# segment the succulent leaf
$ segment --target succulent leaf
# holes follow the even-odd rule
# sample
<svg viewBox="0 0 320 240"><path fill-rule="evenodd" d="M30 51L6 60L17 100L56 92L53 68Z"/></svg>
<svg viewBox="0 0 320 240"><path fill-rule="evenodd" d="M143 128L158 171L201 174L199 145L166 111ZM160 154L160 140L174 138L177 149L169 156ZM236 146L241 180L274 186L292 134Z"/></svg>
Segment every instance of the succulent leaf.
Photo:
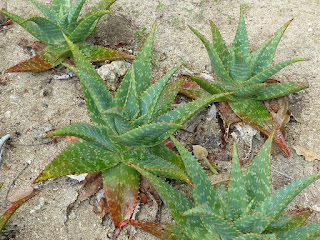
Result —
<svg viewBox="0 0 320 240"><path fill-rule="evenodd" d="M72 7L69 12L68 17L68 21L69 25L67 29L68 32L72 32L75 28L77 24L77 20L79 16L79 15L84 3L85 3L85 0L77 0Z"/></svg>
<svg viewBox="0 0 320 240"><path fill-rule="evenodd" d="M277 234L277 238L281 240L288 240L286 239L295 240L306 240L315 239L320 236L320 225L318 222L317 224L313 224L309 225L283 232L281 232Z"/></svg>
<svg viewBox="0 0 320 240"><path fill-rule="evenodd" d="M262 233L271 222L275 220L274 219L270 217L262 215L256 214L251 214L253 215L249 215L242 217L234 222L234 226L238 229L243 233L253 232L256 233Z"/></svg>
<svg viewBox="0 0 320 240"><path fill-rule="evenodd" d="M260 203L254 210L254 212L264 214L273 218L277 218L280 214L285 208L293 199L293 198L309 185L320 178L320 174L316 174L300 179L285 186L274 194L270 196Z"/></svg>
<svg viewBox="0 0 320 240"><path fill-rule="evenodd" d="M116 228L122 228L121 220L130 218L135 208L138 194L139 190L140 178L140 174L136 170L121 163L114 167L109 169L102 172L103 180L103 184L108 205L110 213Z"/></svg>
<svg viewBox="0 0 320 240"><path fill-rule="evenodd" d="M103 10L105 11L100 11L88 17L81 22L76 27L72 32L69 37L72 42L78 42L89 36L91 34L99 20L103 15L108 14L111 12L107 10Z"/></svg>
<svg viewBox="0 0 320 240"><path fill-rule="evenodd" d="M147 222L135 220L129 220L130 225L132 225L152 234L153 235L163 240L188 240L190 239L186 236L178 225L172 225L168 224L151 222Z"/></svg>
<svg viewBox="0 0 320 240"><path fill-rule="evenodd" d="M167 74L155 83L149 87L146 91L143 92L139 99L140 111L141 115L147 114L148 116L147 121L151 121L150 120L154 114L155 109L158 103L158 101L164 90L167 83L175 72L179 69L175 68L167 73Z"/></svg>
<svg viewBox="0 0 320 240"><path fill-rule="evenodd" d="M271 240L273 239L266 236L255 233L248 233L244 235L242 235L233 239L234 240Z"/></svg>
<svg viewBox="0 0 320 240"><path fill-rule="evenodd" d="M34 193L36 194L32 194L13 203L12 203L4 209L4 211L0 217L0 235L3 229L4 229L6 224L17 209L23 204L30 199L38 194L39 193Z"/></svg>
<svg viewBox="0 0 320 240"><path fill-rule="evenodd" d="M257 100L268 100L270 99L282 97L295 92L305 89L309 87L309 84L305 82L300 83L298 82L287 82L285 83L272 83L255 94L254 98Z"/></svg>
<svg viewBox="0 0 320 240"><path fill-rule="evenodd" d="M115 136L115 139L120 142L126 144L130 146L142 147L146 147L148 146L150 147L159 144L169 137L169 134L171 134L177 130L183 127L182 125L166 122L157 122L159 123L146 124L141 126L141 127L133 129L121 135Z"/></svg>
<svg viewBox="0 0 320 240"><path fill-rule="evenodd" d="M32 2L42 13L46 18L48 18L54 22L56 22L55 14L51 11L51 9L44 4L41 3L35 0L30 0L30 2Z"/></svg>
<svg viewBox="0 0 320 240"><path fill-rule="evenodd" d="M213 102L218 101L222 98L230 94L231 93L224 93L222 94L218 94L202 98L179 106L173 110L162 115L156 120L154 121L159 122L163 122L161 121L169 122L173 122L177 124L183 124L193 116L204 107Z"/></svg>
<svg viewBox="0 0 320 240"><path fill-rule="evenodd" d="M117 143L111 136L110 138L110 133L106 127L100 126L94 126L89 124L78 122L79 123L74 123L72 124L59 129L48 135L48 137L59 136L75 136L87 141L88 143L93 144L99 147L110 151L119 152L127 151L128 149L127 147L122 145L122 144Z"/></svg>
<svg viewBox="0 0 320 240"><path fill-rule="evenodd" d="M206 48L212 65L217 76L219 80L223 80L223 82L227 85L233 86L235 83L229 75L217 51L207 39L201 34L196 30L191 27L190 26L191 31L193 31L198 38L203 42Z"/></svg>
<svg viewBox="0 0 320 240"><path fill-rule="evenodd" d="M227 221L220 216L216 214L206 205L199 205L183 213L184 216L192 215L201 217L203 223L208 230L208 231L218 235L221 239L232 239L240 234L239 230L235 228L232 224Z"/></svg>
<svg viewBox="0 0 320 240"><path fill-rule="evenodd" d="M237 84L249 79L251 75L251 73L248 65L244 58L240 55L232 51L231 50L232 55L230 64L229 73L230 76Z"/></svg>
<svg viewBox="0 0 320 240"><path fill-rule="evenodd" d="M39 182L51 178L63 176L70 174L77 174L91 172L96 172L105 170L118 165L120 161L118 157L115 153L95 146L81 139L71 144L66 148L56 157L52 163L47 166L37 178L34 182Z"/></svg>
<svg viewBox="0 0 320 240"><path fill-rule="evenodd" d="M256 154L255 160L251 163L244 176L246 190L250 201L254 200L253 209L258 204L264 200L271 195L271 185L270 168L271 146L274 134L273 132L268 139L264 144L257 155Z"/></svg>
<svg viewBox="0 0 320 240"><path fill-rule="evenodd" d="M241 6L240 9L240 18L237 32L234 40L232 44L232 48L234 49L235 53L245 58L250 54L250 50L245 23L245 22L243 14L243 6Z"/></svg>
<svg viewBox="0 0 320 240"><path fill-rule="evenodd" d="M84 14L82 18L78 21L78 25L80 23L89 16L91 16L93 14L97 13L99 11L106 10L110 8L110 6L117 0L100 0L100 2L94 6L94 7Z"/></svg>
<svg viewBox="0 0 320 240"><path fill-rule="evenodd" d="M290 20L269 39L250 55L253 57L251 57L249 65L253 76L259 73L265 69L269 67L272 62L276 49L281 38L288 26L292 21L293 20Z"/></svg>
<svg viewBox="0 0 320 240"><path fill-rule="evenodd" d="M161 115L167 112L170 108L176 97L181 86L183 82L183 79L178 79L166 85L159 98L155 107L154 112L152 118L153 120L157 118Z"/></svg>
<svg viewBox="0 0 320 240"><path fill-rule="evenodd" d="M229 69L230 62L230 58L229 51L223 39L219 30L216 26L213 21L210 21L211 31L212 31L213 43L213 47L216 49L219 56L222 61L225 68L225 69Z"/></svg>
<svg viewBox="0 0 320 240"><path fill-rule="evenodd" d="M241 170L240 165L238 154L235 143L234 142L233 149L233 154L232 167L229 185L228 192L228 202L230 206L234 211L235 214L239 217L241 214L246 208L248 204L248 197L244 182L244 181Z"/></svg>

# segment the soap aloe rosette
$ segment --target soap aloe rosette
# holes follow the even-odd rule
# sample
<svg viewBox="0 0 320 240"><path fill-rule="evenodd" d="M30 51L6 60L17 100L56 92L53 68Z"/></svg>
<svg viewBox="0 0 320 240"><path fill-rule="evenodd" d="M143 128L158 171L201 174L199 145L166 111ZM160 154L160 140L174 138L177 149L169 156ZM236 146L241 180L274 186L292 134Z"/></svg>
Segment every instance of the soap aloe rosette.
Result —
<svg viewBox="0 0 320 240"><path fill-rule="evenodd" d="M316 239L320 234L320 223L302 226L312 213L309 208L286 212L283 211L294 198L298 194L309 185L320 178L320 174L315 174L290 183L271 195L270 156L273 132L243 175L236 147L234 144L231 175L228 189L223 185L216 187L212 186L208 177L196 159L172 136L172 139L182 158L191 183L193 201L192 201L170 185L142 168L135 167L155 188L170 211L177 224L173 225L132 220L125 220L129 223L165 240L189 239L196 240L201 239L250 240L254 239L289 240L307 240Z"/></svg>
<svg viewBox="0 0 320 240"><path fill-rule="evenodd" d="M0 10L0 14L3 14L13 20L26 30L32 35L47 46L37 54L31 58L24 61L6 70L6 72L42 71L50 69L60 64L68 57L72 57L70 49L64 37L64 34L83 51L91 62L96 62L108 60L128 59L132 59L133 57L125 53L111 49L96 45L89 44L84 41L92 32L95 28L98 22L103 15L111 13L108 9L116 0L102 0L95 6L87 12L78 20L80 12L86 0L76 0L74 4L69 0L53 0L51 6L49 7L35 0L29 0L43 13L44 17L32 16L25 18L5 10Z"/></svg>
<svg viewBox="0 0 320 240"><path fill-rule="evenodd" d="M283 135L277 126L277 124L264 105L262 101L285 96L291 93L299 91L308 87L308 82L293 82L267 83L266 80L285 67L293 63L307 60L305 59L297 59L289 60L273 65L272 62L277 46L281 38L291 21L288 22L271 37L254 51L250 53L250 50L243 13L243 9L241 7L239 25L235 38L229 50L227 47L221 35L219 30L214 23L210 21L213 39L213 43L211 43L202 35L196 30L191 27L190 28L200 39L204 44L209 56L215 75L217 81L210 83L196 76L187 76L192 80L199 84L204 90L211 94L223 93L232 91L237 93L224 97L236 115L249 124L268 136L269 136L276 126L277 129L274 140L289 156L290 152ZM206 94L185 88L182 91L195 98Z"/></svg>
<svg viewBox="0 0 320 240"><path fill-rule="evenodd" d="M120 228L123 224L120 219L129 219L135 207L139 189L140 175L131 165L137 166L161 176L188 181L181 158L171 150L160 144L185 123L191 117L205 106L226 94L210 96L180 106L170 111L171 106L178 92L183 80L179 79L167 85L167 83L178 68L172 70L159 80L151 85L151 56L152 44L155 28L155 24L151 32L136 59L126 74L120 86L114 96L109 92L105 83L85 56L71 41L67 40L73 54L77 67L64 64L79 76L92 124L82 123L75 123L57 130L48 136L69 135L82 138L70 145L49 164L36 180L36 182L65 175L92 172L102 172L104 188L110 212L116 227Z"/></svg>

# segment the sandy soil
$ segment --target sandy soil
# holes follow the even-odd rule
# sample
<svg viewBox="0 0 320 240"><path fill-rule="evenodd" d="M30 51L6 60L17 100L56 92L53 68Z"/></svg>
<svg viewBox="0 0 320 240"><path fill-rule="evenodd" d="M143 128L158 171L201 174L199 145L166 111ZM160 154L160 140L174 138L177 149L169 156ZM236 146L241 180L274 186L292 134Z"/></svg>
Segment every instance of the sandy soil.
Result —
<svg viewBox="0 0 320 240"><path fill-rule="evenodd" d="M292 181L319 171L319 161L307 161L296 154L292 147L300 145L320 155L319 120L320 111L318 93L320 89L319 51L320 27L319 21L320 5L316 0L258 1L222 1L196 0L174 1L119 0L110 8L117 13L102 18L98 26L98 32L90 41L98 40L113 47L119 43L130 43L122 49L137 54L141 41L134 34L145 27L149 31L153 22L157 19L157 28L154 46L154 54L158 66L154 74L156 80L170 69L183 63L191 70L197 72L210 72L210 64L204 47L188 28L188 24L199 30L210 39L209 19L214 20L229 45L232 41L237 27L240 3L248 3L245 15L249 39L253 48L258 46L290 19L295 18L280 43L274 61L275 63L292 58L306 58L311 60L292 65L279 72L274 78L283 81L309 81L310 88L290 103L290 110L297 120L287 124L287 140L293 155L288 157L281 153L273 157L272 163L274 190ZM4 205L4 196L9 185L27 161L31 162L14 184L13 190L21 186L29 185L44 168L67 144L65 140L44 144L40 136L45 131L62 126L74 121L89 121L78 81L74 78L65 80L54 80L53 75L62 73L59 69L40 73L12 73L1 76L0 83L0 137L8 133L12 136L9 146L5 149L0 168L0 182L5 182L0 192L0 205ZM114 229L109 218L102 220L92 211L95 200L83 202L73 213L69 221L65 223L66 207L75 200L80 184L76 184L64 177L45 182L40 194L20 208L7 225L7 229L12 231L17 239L107 239L107 234ZM21 39L33 40L32 36L15 23L0 31L0 72L30 56L20 44ZM318 181L304 191L290 207L291 209L309 207L315 210L311 222L320 222L320 189ZM8 10L24 16L38 13L34 6L26 0L9 1ZM138 219L153 220L154 206L145 205L138 215ZM133 229L127 226L118 239L128 239ZM133 239L153 239L152 236L137 231ZM165 221L171 221L171 217L165 208L161 217ZM92 0L87 3L85 9L95 4L99 0ZM39 1L48 4L48 0Z"/></svg>

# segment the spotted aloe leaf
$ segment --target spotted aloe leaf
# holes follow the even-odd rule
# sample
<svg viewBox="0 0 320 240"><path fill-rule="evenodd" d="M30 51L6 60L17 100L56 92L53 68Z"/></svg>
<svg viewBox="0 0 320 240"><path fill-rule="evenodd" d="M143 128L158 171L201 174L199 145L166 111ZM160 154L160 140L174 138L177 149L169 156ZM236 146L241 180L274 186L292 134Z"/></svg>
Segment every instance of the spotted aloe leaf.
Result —
<svg viewBox="0 0 320 240"><path fill-rule="evenodd" d="M102 171L103 175L103 183L111 216L117 228L121 228L131 216L137 201L140 174L135 170L148 171L159 176L190 182L180 157L172 151L163 146L159 145L186 122L190 118L206 105L230 93L225 93L215 96L210 96L206 99L200 99L181 106L169 111L181 84L180 80L167 85L173 74L177 69L172 70L157 82L151 85L151 50L155 29L154 25L140 52L125 76L115 96L112 95L84 52L65 35L68 46L71 50L76 66L63 64L78 75L92 123L74 123L53 132L48 136L67 135L75 136L81 139L70 145L56 157L54 161L48 165L34 182L38 182L54 177L62 176L73 173L96 172Z"/></svg>
<svg viewBox="0 0 320 240"><path fill-rule="evenodd" d="M261 101L281 97L308 88L308 83L304 82L298 82L271 84L264 83L265 81L285 67L293 63L307 60L305 59L294 59L271 65L276 49L281 38L288 26L292 20L288 22L281 28L270 38L254 51L250 52L250 48L244 18L242 6L240 12L240 18L237 33L230 49L228 49L221 35L219 30L213 22L210 22L213 38L212 44L201 34L196 30L191 27L190 28L203 43L207 51L217 79L214 83L205 83L205 80L194 76L185 76L192 80L196 81L204 90L212 94L228 92L233 92L235 93L223 99L228 102L235 114L254 127L269 137L277 124ZM283 150L287 155L291 155L289 149L283 135L279 130L274 136L274 140ZM202 95L201 90L191 92L182 87L181 92L186 93L193 98L197 98Z"/></svg>
<svg viewBox="0 0 320 240"><path fill-rule="evenodd" d="M299 192L315 181L320 179L320 173L298 180L285 186L273 195L271 194L270 167L270 154L274 131L254 159L245 173L242 173L236 147L234 145L234 152L229 187L228 189L223 185L216 187L211 186L209 179L195 158L173 137L171 137L181 156L191 183L193 201L188 200L174 188L144 169L134 166L142 175L146 177L155 188L169 209L176 222L181 228L185 235L178 239L206 239L207 236L213 239L240 239L244 240L249 239L316 239L320 234L320 224L316 224L304 226L301 226L311 214L310 210L287 212L282 212ZM153 232L145 228L147 230L153 234Z"/></svg>
<svg viewBox="0 0 320 240"><path fill-rule="evenodd" d="M46 48L33 57L22 62L6 70L6 72L15 72L30 71L35 72L47 70L53 68L61 63L68 57L73 57L70 49L64 37L66 35L83 50L91 62L95 62L108 60L133 59L133 56L111 49L85 43L84 39L90 35L96 26L100 18L104 15L111 13L108 9L116 0L102 0L94 7L89 11L78 21L79 15L85 0L78 0L73 4L69 1L53 1L50 7L35 0L30 1L43 13L44 17L33 16L25 18L9 12L5 10L0 10L0 13L10 18L28 31L32 35L40 41L48 45Z"/></svg>
<svg viewBox="0 0 320 240"><path fill-rule="evenodd" d="M17 201L12 203L5 208L3 212L0 216L0 235L3 229L4 229L6 224L17 209L23 204L30 199L38 194L39 193L35 193L28 196ZM0 185L0 190L3 184L1 182Z"/></svg>

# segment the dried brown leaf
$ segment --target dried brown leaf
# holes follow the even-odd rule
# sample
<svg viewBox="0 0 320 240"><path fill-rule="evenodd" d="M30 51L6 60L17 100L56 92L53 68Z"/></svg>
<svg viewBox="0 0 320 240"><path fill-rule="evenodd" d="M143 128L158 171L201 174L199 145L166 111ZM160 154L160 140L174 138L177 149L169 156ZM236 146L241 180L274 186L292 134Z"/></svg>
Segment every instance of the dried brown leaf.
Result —
<svg viewBox="0 0 320 240"><path fill-rule="evenodd" d="M293 147L298 155L304 156L306 161L309 161L320 160L320 156L316 153L312 151L301 146L295 146Z"/></svg>

